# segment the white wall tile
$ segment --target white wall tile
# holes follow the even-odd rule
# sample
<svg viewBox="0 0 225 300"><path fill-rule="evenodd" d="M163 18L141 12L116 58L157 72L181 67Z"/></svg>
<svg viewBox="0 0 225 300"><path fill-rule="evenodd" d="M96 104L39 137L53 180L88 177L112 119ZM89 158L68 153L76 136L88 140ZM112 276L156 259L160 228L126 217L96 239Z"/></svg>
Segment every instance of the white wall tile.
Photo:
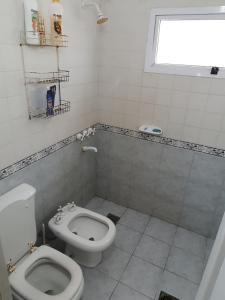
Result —
<svg viewBox="0 0 225 300"><path fill-rule="evenodd" d="M104 68L109 67L105 76L100 73L99 88L100 86L100 94L111 98L115 97L123 99L134 100L141 103L140 105L139 122L140 124L149 123L154 123L163 128L165 136L193 142L200 142L212 146L214 143L225 149L225 140L221 131L225 132L225 108L223 96L225 96L225 79L207 78L148 73L144 72L144 61L149 22L149 16L152 8L163 7L173 7L206 6L223 5L223 1L203 0L170 0L166 1L150 0L126 0L122 1L116 0L112 1L102 0L104 10L109 15L110 19L109 23L98 31L99 45L99 66ZM120 111L118 105L121 105L121 113L119 117L119 123L129 125L128 119L126 111L129 111L128 102L116 103L116 111ZM132 129L137 122L134 119L132 122ZM106 80L109 86L102 86ZM139 85L141 86L140 99L139 98ZM127 79L128 83L127 86L126 77L135 79ZM126 75L124 69L128 70ZM98 108L102 111L104 107ZM138 78L136 73L138 69Z"/></svg>
<svg viewBox="0 0 225 300"><path fill-rule="evenodd" d="M189 94L187 92L177 91L173 91L172 94L172 104L171 102L172 107L179 108L181 108L186 109L188 101Z"/></svg>
<svg viewBox="0 0 225 300"><path fill-rule="evenodd" d="M188 97L187 106L188 109L194 110L205 111L207 104L208 94L192 93L190 93Z"/></svg>
<svg viewBox="0 0 225 300"><path fill-rule="evenodd" d="M97 58L96 21L96 17L92 10L87 10L83 11L79 2L67 0L63 0L64 10L64 32L70 35L69 47L64 49L59 49L60 59L60 66L62 69L67 68L71 71L71 82L62 86L62 95L72 102L71 112L67 114L57 117L51 120L28 120L28 111L24 81L23 65L21 48L19 44L20 31L23 30L24 25L23 10L23 0L8 0L2 3L0 14L0 22L1 28L4 28L4 36L0 37L0 125L0 169L50 145L90 125L89 121L96 120L97 111L96 107L98 80ZM37 71L41 72L57 70L56 59L56 49L51 48L23 47L24 53L26 71ZM39 0L45 15L48 16L48 22L45 23L49 25L49 16L48 13L51 0Z"/></svg>
<svg viewBox="0 0 225 300"><path fill-rule="evenodd" d="M207 129L212 130L221 131L223 119L223 116L221 114L215 113L205 113L203 117L203 119L200 127L203 129Z"/></svg>
<svg viewBox="0 0 225 300"><path fill-rule="evenodd" d="M152 87L142 87L142 91L141 100L144 102L152 103L152 104L156 103L157 91L157 89Z"/></svg>
<svg viewBox="0 0 225 300"><path fill-rule="evenodd" d="M202 124L204 116L204 113L200 111L191 110L187 110L186 114L185 123L188 126L200 127L201 123Z"/></svg>
<svg viewBox="0 0 225 300"><path fill-rule="evenodd" d="M185 121L186 111L185 109L175 108L170 108L169 117L169 122L176 124L184 124Z"/></svg>
<svg viewBox="0 0 225 300"><path fill-rule="evenodd" d="M156 100L156 104L159 105L167 106L171 106L171 94L170 90L164 89L158 89L157 91Z"/></svg>
<svg viewBox="0 0 225 300"><path fill-rule="evenodd" d="M206 111L212 113L218 113L224 115L225 113L225 96L211 95L209 95L206 107Z"/></svg>

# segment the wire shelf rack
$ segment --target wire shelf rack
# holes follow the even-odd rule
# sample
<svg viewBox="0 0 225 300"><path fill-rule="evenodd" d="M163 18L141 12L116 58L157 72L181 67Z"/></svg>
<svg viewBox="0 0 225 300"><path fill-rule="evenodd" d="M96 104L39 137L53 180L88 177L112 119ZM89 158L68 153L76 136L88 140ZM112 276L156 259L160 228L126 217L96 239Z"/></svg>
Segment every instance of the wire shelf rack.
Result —
<svg viewBox="0 0 225 300"><path fill-rule="evenodd" d="M22 31L20 34L20 43L21 47L23 45L43 47L68 47L68 37L67 35L63 35L57 36L51 33L42 32L26 31Z"/></svg>
<svg viewBox="0 0 225 300"><path fill-rule="evenodd" d="M30 119L33 118L39 118L43 119L55 117L55 116L63 114L70 111L71 107L71 105L70 101L62 100L61 99L61 103L53 108L53 110L51 114L48 114L47 109L45 110L47 111L39 114L32 114L30 115Z"/></svg>
<svg viewBox="0 0 225 300"><path fill-rule="evenodd" d="M53 72L40 73L38 72L29 72L25 73L25 78L26 84L47 84L63 82L68 82L70 77L70 72L66 70L59 70L61 71Z"/></svg>

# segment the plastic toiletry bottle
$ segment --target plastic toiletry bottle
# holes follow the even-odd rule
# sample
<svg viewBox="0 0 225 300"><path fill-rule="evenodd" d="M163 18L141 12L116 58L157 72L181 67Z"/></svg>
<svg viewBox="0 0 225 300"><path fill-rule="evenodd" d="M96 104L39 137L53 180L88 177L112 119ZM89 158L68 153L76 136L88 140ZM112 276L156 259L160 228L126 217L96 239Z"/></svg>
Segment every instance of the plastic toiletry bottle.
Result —
<svg viewBox="0 0 225 300"><path fill-rule="evenodd" d="M63 39L62 35L63 33L63 28L62 30L63 22L63 7L59 0L52 0L51 9L51 26L52 40L53 44L60 46L62 45Z"/></svg>
<svg viewBox="0 0 225 300"><path fill-rule="evenodd" d="M45 23L44 18L42 12L39 11L38 16L38 29L39 33L40 43L41 46L45 46L46 44L46 38Z"/></svg>
<svg viewBox="0 0 225 300"><path fill-rule="evenodd" d="M47 97L46 95L47 101L47 110L46 114L47 116L51 116L54 115L54 95L52 91L51 87L47 87Z"/></svg>
<svg viewBox="0 0 225 300"><path fill-rule="evenodd" d="M53 103L53 107L55 107L55 102L56 92L57 88L56 85L54 85L50 87L50 89L52 93Z"/></svg>
<svg viewBox="0 0 225 300"><path fill-rule="evenodd" d="M24 0L24 4L25 20L25 28L26 34L25 33L27 45L28 44L35 45L39 45L40 43L38 28L38 5L37 0Z"/></svg>

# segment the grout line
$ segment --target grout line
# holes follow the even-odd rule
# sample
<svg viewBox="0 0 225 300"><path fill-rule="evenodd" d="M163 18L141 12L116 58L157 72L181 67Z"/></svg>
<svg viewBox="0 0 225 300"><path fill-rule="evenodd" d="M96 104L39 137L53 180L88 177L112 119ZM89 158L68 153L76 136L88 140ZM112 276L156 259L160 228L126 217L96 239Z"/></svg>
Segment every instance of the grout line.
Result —
<svg viewBox="0 0 225 300"><path fill-rule="evenodd" d="M178 274L168 270L165 270L165 271L174 275L177 277L179 277L185 280L190 283L195 285L198 286L201 284L199 283L197 283L192 281L181 275L178 275Z"/></svg>
<svg viewBox="0 0 225 300"><path fill-rule="evenodd" d="M162 270L163 271L164 271L164 267L157 265L156 264L152 262L137 255L133 254L132 256L139 259L140 260L141 260L149 264L155 266L153 267L157 267L157 268Z"/></svg>
<svg viewBox="0 0 225 300"><path fill-rule="evenodd" d="M121 275L118 280L118 283L116 287L117 287L119 283L123 283L121 281L122 277L128 266L131 260L134 256L134 254L142 238L143 234L140 236L140 237L136 246L131 254L129 259L125 267L124 268L124 269ZM116 288L115 288L112 293L109 299L110 300Z"/></svg>
<svg viewBox="0 0 225 300"><path fill-rule="evenodd" d="M153 239L154 240L158 241L169 246L170 248L171 246L172 245L162 240L157 238L157 237L150 235L146 233L143 234L148 237Z"/></svg>
<svg viewBox="0 0 225 300"><path fill-rule="evenodd" d="M132 288L126 284L122 282L118 282L121 284L129 288L130 289L131 289L138 293L142 295L148 299L150 300L154 300L154 299L146 295L132 287Z"/></svg>

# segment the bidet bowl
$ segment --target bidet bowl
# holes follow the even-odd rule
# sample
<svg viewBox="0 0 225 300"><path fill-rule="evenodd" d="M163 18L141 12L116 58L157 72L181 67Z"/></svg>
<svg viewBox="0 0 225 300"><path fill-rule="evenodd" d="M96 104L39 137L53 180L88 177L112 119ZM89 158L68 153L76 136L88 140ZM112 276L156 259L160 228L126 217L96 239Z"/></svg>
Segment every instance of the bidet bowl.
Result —
<svg viewBox="0 0 225 300"><path fill-rule="evenodd" d="M53 217L49 222L49 226L56 236L65 241L67 245L66 248L66 254L72 257L79 263L85 266L94 267L99 264L102 258L102 252L108 248L113 242L115 238L116 232L116 228L113 222L109 219L99 214L93 212L89 210L77 207L75 211L69 212L66 205L64 208L64 214L62 222L57 225L54 221Z"/></svg>

